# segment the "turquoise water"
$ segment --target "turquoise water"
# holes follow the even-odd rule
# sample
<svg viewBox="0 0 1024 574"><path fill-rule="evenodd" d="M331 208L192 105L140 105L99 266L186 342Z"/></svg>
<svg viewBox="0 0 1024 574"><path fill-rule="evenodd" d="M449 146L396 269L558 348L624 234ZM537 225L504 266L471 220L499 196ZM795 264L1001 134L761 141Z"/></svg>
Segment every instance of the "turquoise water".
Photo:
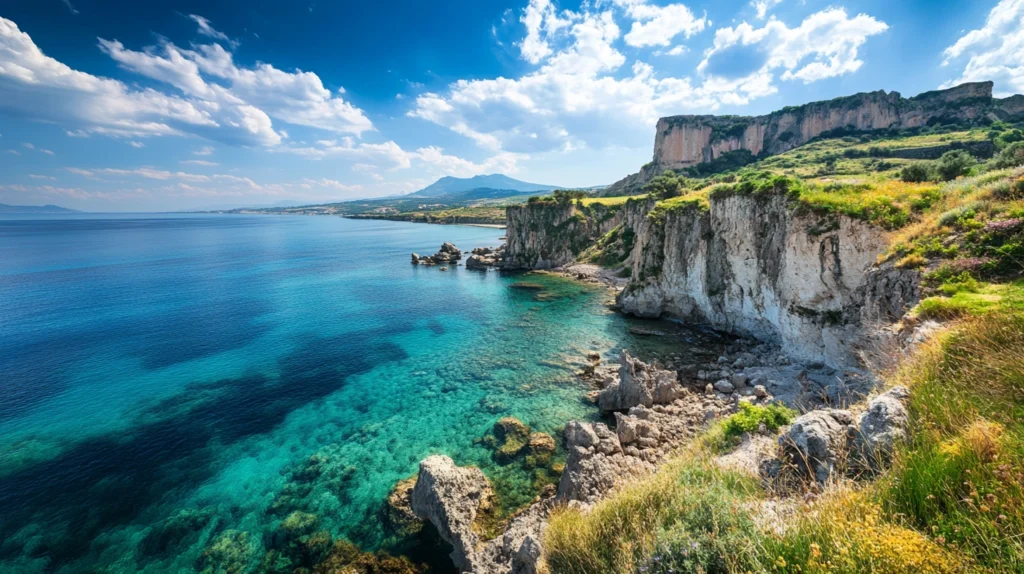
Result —
<svg viewBox="0 0 1024 574"><path fill-rule="evenodd" d="M476 443L501 416L516 416L537 430L554 434L571 418L595 418L594 408L582 398L589 389L574 376L587 352L644 346L630 337L627 320L607 310L608 292L554 278L528 277L548 287L541 301L535 291L509 288L524 277L411 266L409 252L433 253L444 240L464 248L498 244L502 230L314 217L187 216L106 216L0 220L0 571L153 572L266 568L266 553L281 545L282 521L295 510L315 515L318 528L366 549L409 553L424 561L445 551L435 541L398 539L383 526L384 500L395 483L413 474L420 459L435 452L484 469L510 507L524 502L535 494L534 475L517 465L497 466L486 447Z"/></svg>

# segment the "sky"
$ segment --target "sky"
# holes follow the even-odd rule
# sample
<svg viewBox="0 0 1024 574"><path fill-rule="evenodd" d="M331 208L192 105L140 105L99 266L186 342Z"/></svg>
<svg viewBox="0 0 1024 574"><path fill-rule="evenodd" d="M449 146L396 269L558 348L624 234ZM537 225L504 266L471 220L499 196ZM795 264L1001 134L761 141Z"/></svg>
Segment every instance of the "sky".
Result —
<svg viewBox="0 0 1024 574"><path fill-rule="evenodd" d="M501 173L530 182L570 187L610 184L651 161L656 119L677 114L763 114L782 107L866 91L897 91L907 96L968 81L994 80L998 96L1024 92L1024 0L449 0L334 1L320 0L0 0L0 203L23 205L55 204L88 211L156 211L339 201L411 193L441 177Z"/></svg>

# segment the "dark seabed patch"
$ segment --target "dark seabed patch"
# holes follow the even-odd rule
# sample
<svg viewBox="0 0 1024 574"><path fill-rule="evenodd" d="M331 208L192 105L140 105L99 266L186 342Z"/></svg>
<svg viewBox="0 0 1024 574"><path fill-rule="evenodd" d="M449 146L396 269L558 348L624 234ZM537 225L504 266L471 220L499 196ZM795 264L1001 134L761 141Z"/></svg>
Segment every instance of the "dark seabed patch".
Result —
<svg viewBox="0 0 1024 574"><path fill-rule="evenodd" d="M93 538L110 527L128 523L165 497L181 497L217 472L215 450L257 434L268 432L281 423L290 412L341 389L348 377L408 356L399 346L380 340L375 332L359 332L327 338L311 339L295 352L282 358L280 380L259 375L195 383L181 393L147 409L140 417L150 421L137 426L126 436L104 436L83 441L57 457L0 480L0 535L4 540L1 557L9 557L23 552L15 532L28 522L46 525L47 534L31 550L35 556L47 555L53 567L71 562L88 553ZM161 413L172 416L151 420Z"/></svg>

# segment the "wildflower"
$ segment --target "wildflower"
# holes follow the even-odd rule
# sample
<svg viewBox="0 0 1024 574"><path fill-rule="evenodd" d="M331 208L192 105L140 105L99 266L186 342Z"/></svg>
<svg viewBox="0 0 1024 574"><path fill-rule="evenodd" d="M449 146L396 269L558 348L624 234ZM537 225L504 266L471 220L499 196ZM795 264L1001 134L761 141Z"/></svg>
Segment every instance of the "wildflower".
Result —
<svg viewBox="0 0 1024 574"><path fill-rule="evenodd" d="M775 565L780 568L785 568L787 564L785 560L782 556L779 556L776 561Z"/></svg>

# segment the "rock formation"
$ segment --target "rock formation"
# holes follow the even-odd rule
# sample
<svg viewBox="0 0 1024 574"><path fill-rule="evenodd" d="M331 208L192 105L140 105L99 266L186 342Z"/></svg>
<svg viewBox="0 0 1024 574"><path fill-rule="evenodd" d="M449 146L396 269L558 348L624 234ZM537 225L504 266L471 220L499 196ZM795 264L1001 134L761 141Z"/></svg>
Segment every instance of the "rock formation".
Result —
<svg viewBox="0 0 1024 574"><path fill-rule="evenodd" d="M632 357L624 348L620 357L619 379L603 390L598 397L598 404L602 411L616 411L627 410L636 406L650 407L656 404L669 404L682 396L682 389L678 386L676 373L658 369Z"/></svg>
<svg viewBox="0 0 1024 574"><path fill-rule="evenodd" d="M661 118L657 125L653 160L639 172L611 185L605 192L608 196L634 194L656 175L668 169L678 170L714 160L730 152L747 152L752 156L766 156L786 152L828 132L839 130L865 131L922 127L936 121L970 123L985 119L1006 120L1024 117L1024 96L997 99L992 97L993 82L965 83L949 89L924 93L912 98L904 98L897 92L876 91L791 107L763 116L702 116L686 115Z"/></svg>
<svg viewBox="0 0 1024 574"><path fill-rule="evenodd" d="M441 537L453 547L451 555L454 565L462 571L474 571L481 543L480 537L473 525L481 511L489 510L493 494L486 478L479 469L471 467L457 467L450 457L434 455L421 461L416 483L412 493L412 509L417 516L432 523Z"/></svg>
<svg viewBox="0 0 1024 574"><path fill-rule="evenodd" d="M543 201L510 207L506 209L507 240L503 267L509 269L551 269L569 263L598 237L607 233L621 222L621 206L605 206L597 204L586 208L574 202L562 203Z"/></svg>
<svg viewBox="0 0 1024 574"><path fill-rule="evenodd" d="M866 410L855 417L850 411L828 409L811 411L797 418L778 440L782 462L801 475L811 478L824 485L838 472L855 474L861 471L879 471L890 463L894 446L907 437L909 417L905 404L910 397L906 387L896 387L870 401Z"/></svg>
<svg viewBox="0 0 1024 574"><path fill-rule="evenodd" d="M891 322L905 313L919 298L919 274L913 270L876 269L877 256L888 247L883 230L844 216L820 216L801 210L782 193L758 197L735 195L711 197L709 210L696 207L668 211L659 218L646 217L650 210L648 202L628 202L624 222L636 225L631 281L618 300L624 311L643 317L667 316L704 322L722 329L777 343L787 354L804 361L823 361L836 367L859 364L858 347L867 326Z"/></svg>
<svg viewBox="0 0 1024 574"><path fill-rule="evenodd" d="M453 244L449 242L444 242L438 252L431 256L420 256L416 253L412 253L411 260L412 264L431 265L449 263L454 263L462 259L462 252Z"/></svg>

